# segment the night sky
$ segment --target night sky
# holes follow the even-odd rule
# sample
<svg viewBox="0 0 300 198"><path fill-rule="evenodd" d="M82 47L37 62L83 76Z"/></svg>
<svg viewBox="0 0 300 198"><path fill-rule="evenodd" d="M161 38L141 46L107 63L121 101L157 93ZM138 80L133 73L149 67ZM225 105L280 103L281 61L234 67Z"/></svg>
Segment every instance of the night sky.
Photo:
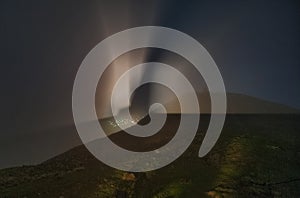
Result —
<svg viewBox="0 0 300 198"><path fill-rule="evenodd" d="M219 67L228 92L241 93L294 107L300 109L300 4L295 1L262 1L258 0L240 1L158 1L139 0L135 1L18 1L0 1L1 47L1 99L2 103L1 118L3 129L0 133L22 133L28 131L39 131L72 123L72 89L75 76L80 64L89 51L104 38L112 34L131 27L150 25L164 26L177 29L188 34L198 40L209 52Z"/></svg>

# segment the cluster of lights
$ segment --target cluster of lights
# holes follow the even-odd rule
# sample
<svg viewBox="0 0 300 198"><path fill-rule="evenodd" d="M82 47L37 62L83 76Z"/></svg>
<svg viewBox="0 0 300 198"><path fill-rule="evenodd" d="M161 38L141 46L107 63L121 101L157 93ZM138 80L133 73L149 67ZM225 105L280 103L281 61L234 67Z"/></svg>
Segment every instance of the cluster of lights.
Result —
<svg viewBox="0 0 300 198"><path fill-rule="evenodd" d="M137 124L138 120L139 119L134 118L132 119L123 118L125 119L115 120L115 122L113 121L108 121L110 125L114 128L120 126L125 126L129 125L129 123L133 124Z"/></svg>

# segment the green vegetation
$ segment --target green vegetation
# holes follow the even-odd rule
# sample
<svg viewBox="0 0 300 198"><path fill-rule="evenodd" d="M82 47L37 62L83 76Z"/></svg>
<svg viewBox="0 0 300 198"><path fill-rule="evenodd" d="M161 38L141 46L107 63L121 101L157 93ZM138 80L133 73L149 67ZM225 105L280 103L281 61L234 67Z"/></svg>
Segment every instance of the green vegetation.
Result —
<svg viewBox="0 0 300 198"><path fill-rule="evenodd" d="M116 170L105 165L97 160L82 146L77 147L65 153L36 166L25 166L0 170L0 197L25 197L29 198L34 197L52 198L85 197L91 198L120 197L154 198L209 197L300 197L300 116L296 115L229 115L220 138L211 152L203 158L198 158L197 155L209 117L201 118L200 128L196 138L187 151L177 160L164 168L154 171L143 173L129 173Z"/></svg>

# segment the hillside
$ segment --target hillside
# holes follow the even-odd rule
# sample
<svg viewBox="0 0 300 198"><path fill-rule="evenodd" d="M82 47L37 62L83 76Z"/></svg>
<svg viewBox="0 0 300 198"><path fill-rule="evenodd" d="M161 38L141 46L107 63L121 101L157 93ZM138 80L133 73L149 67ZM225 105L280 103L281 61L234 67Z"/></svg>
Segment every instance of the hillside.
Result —
<svg viewBox="0 0 300 198"><path fill-rule="evenodd" d="M80 197L150 197L160 198L175 197L295 197L300 196L300 117L296 115L287 115L228 115L222 134L213 150L204 158L198 158L197 154L209 117L203 116L197 136L187 151L177 160L164 168L154 171L143 173L130 173L116 170L105 165L94 158L83 146L79 146L65 153L36 166L25 166L0 170L0 191L1 197ZM113 139L122 141L122 133L115 133ZM174 122L178 119L178 115L168 115ZM131 144L125 139L125 144Z"/></svg>

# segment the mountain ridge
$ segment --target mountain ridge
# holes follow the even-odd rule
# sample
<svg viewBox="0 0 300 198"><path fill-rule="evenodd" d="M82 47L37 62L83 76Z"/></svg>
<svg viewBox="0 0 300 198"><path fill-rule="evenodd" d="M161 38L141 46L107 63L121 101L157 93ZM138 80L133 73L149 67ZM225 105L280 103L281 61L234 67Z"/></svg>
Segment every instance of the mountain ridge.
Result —
<svg viewBox="0 0 300 198"><path fill-rule="evenodd" d="M236 93L227 93L227 112L225 113L232 114L273 114L273 113L277 114L281 114L281 113L285 114L294 113L299 114L300 110L287 105L274 102L248 95ZM209 93L197 93L200 109L200 113L211 113L210 106L210 97ZM177 102L177 99L173 99L168 101L165 103L166 107L169 111L169 113L180 113L180 109ZM185 112L188 113L196 113L194 112ZM188 97L188 95L184 97ZM219 94L215 94L216 96Z"/></svg>

